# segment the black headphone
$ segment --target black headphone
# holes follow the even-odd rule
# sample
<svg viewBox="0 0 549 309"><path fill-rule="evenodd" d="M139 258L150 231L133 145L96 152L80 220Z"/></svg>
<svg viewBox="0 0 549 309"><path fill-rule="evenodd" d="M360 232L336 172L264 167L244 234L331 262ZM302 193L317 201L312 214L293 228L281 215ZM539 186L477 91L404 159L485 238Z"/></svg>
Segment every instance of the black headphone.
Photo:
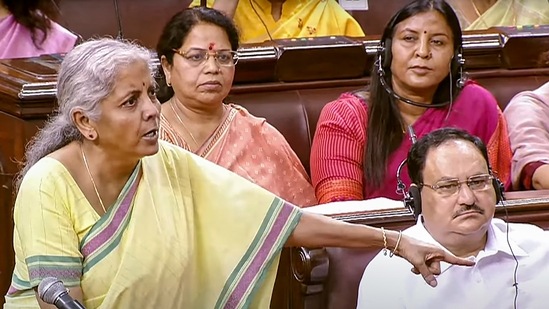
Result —
<svg viewBox="0 0 549 309"><path fill-rule="evenodd" d="M416 220L422 212L422 207L420 187L416 184L412 183L407 191L405 190L405 186L400 176L400 172L402 168L406 163L407 159L405 159L401 164L397 170L397 193L403 194L403 202L406 208L410 210ZM492 183L496 196L496 204L500 203L500 202L505 200L504 191L504 185L493 173L491 168L489 166L489 174L493 176Z"/></svg>

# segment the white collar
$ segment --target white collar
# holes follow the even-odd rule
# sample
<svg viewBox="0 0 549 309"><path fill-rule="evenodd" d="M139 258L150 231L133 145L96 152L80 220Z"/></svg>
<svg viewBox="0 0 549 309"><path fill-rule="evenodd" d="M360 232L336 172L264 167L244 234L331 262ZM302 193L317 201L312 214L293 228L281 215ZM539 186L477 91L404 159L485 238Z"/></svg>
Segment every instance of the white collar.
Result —
<svg viewBox="0 0 549 309"><path fill-rule="evenodd" d="M484 257L494 255L500 252L512 257L514 252L514 257L519 257L528 256L528 254L515 242L510 239L508 240L508 232L507 234L508 223L500 219L492 219L488 228L487 242L485 248L475 257L473 256L466 258L473 261L478 261ZM427 231L422 222L423 218L422 215L419 215L416 224L413 228L413 232L409 235L424 241L438 246L450 253L449 250L444 247L437 241L433 238L431 234ZM453 265L445 262L441 262L441 274Z"/></svg>

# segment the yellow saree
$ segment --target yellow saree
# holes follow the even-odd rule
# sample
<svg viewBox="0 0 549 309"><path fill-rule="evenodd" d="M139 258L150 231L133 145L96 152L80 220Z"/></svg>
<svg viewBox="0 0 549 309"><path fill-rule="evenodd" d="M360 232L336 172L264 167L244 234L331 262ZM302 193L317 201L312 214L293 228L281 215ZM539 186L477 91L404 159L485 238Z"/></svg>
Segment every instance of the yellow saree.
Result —
<svg viewBox="0 0 549 309"><path fill-rule="evenodd" d="M269 306L280 250L298 222L301 214L299 209L283 201L267 191L216 165L160 140L160 151L153 156L143 158L128 181L117 202L101 218L95 213L64 166L52 158L43 158L26 175L19 192L15 208L15 235L16 265L5 308L39 308L32 289L46 276L58 277L68 286L80 285L83 291L85 308L265 308Z"/></svg>
<svg viewBox="0 0 549 309"><path fill-rule="evenodd" d="M341 35L353 37L360 37L365 35L358 22L334 0L286 0L283 5L280 19L276 22L271 13L271 3L267 0L240 0L233 18L240 32L240 39L242 43L253 43L262 42L270 39L264 27L268 29L273 39L280 39L306 37ZM200 0L193 0L190 6L200 6ZM212 7L215 0L207 0L208 7Z"/></svg>
<svg viewBox="0 0 549 309"><path fill-rule="evenodd" d="M467 30L481 30L496 26L510 26L533 25L538 25L549 24L549 2L540 0L499 0L474 21L467 21L459 9L456 10L462 29Z"/></svg>
<svg viewBox="0 0 549 309"><path fill-rule="evenodd" d="M224 105L229 109L223 121L204 144L195 153L249 180L266 189L285 200L295 205L303 207L316 205L317 201L309 177L299 159L282 134L262 118L253 116L244 108L237 104ZM159 134L160 138L190 151L189 146L170 124L166 118L161 115Z"/></svg>

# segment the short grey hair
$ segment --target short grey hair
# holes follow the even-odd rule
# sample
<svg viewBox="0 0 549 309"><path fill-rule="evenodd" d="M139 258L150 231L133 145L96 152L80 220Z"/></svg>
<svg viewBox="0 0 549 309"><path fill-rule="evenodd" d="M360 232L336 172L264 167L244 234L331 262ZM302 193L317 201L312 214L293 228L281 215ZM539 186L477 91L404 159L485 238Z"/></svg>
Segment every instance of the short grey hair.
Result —
<svg viewBox="0 0 549 309"><path fill-rule="evenodd" d="M157 67L154 62L154 56L149 50L135 43L111 38L100 38L87 41L77 46L64 57L58 74L57 93L58 109L55 113L27 146L25 157L21 170L14 181L17 192L24 176L31 167L42 158L53 152L74 141L82 140L82 136L72 119L73 112L77 109L81 109L86 116L93 120L98 120L101 115L100 103L112 93L118 74L124 69L138 62L147 63L153 82Z"/></svg>

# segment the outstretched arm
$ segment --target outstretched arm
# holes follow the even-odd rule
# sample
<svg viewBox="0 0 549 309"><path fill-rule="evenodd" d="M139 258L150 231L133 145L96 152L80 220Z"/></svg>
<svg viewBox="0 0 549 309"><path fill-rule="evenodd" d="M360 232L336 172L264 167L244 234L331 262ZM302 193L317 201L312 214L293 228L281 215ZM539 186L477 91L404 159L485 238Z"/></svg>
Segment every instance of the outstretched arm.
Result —
<svg viewBox="0 0 549 309"><path fill-rule="evenodd" d="M213 8L222 12L230 18L233 19L239 0L216 0L214 3Z"/></svg>
<svg viewBox="0 0 549 309"><path fill-rule="evenodd" d="M384 248L383 231L380 229L367 226L347 223L335 220L325 216L309 213L305 210L300 221L286 243L287 246L300 246L312 248L325 247L345 247L356 248L373 247ZM445 261L453 264L471 266L475 263L464 259L458 258L438 247L421 242L408 236L403 235L395 251L395 254L409 261L414 267L414 273L420 273L428 284L434 287L437 283L434 275L440 274L440 262ZM393 250L395 249L400 232L386 230L387 248Z"/></svg>

